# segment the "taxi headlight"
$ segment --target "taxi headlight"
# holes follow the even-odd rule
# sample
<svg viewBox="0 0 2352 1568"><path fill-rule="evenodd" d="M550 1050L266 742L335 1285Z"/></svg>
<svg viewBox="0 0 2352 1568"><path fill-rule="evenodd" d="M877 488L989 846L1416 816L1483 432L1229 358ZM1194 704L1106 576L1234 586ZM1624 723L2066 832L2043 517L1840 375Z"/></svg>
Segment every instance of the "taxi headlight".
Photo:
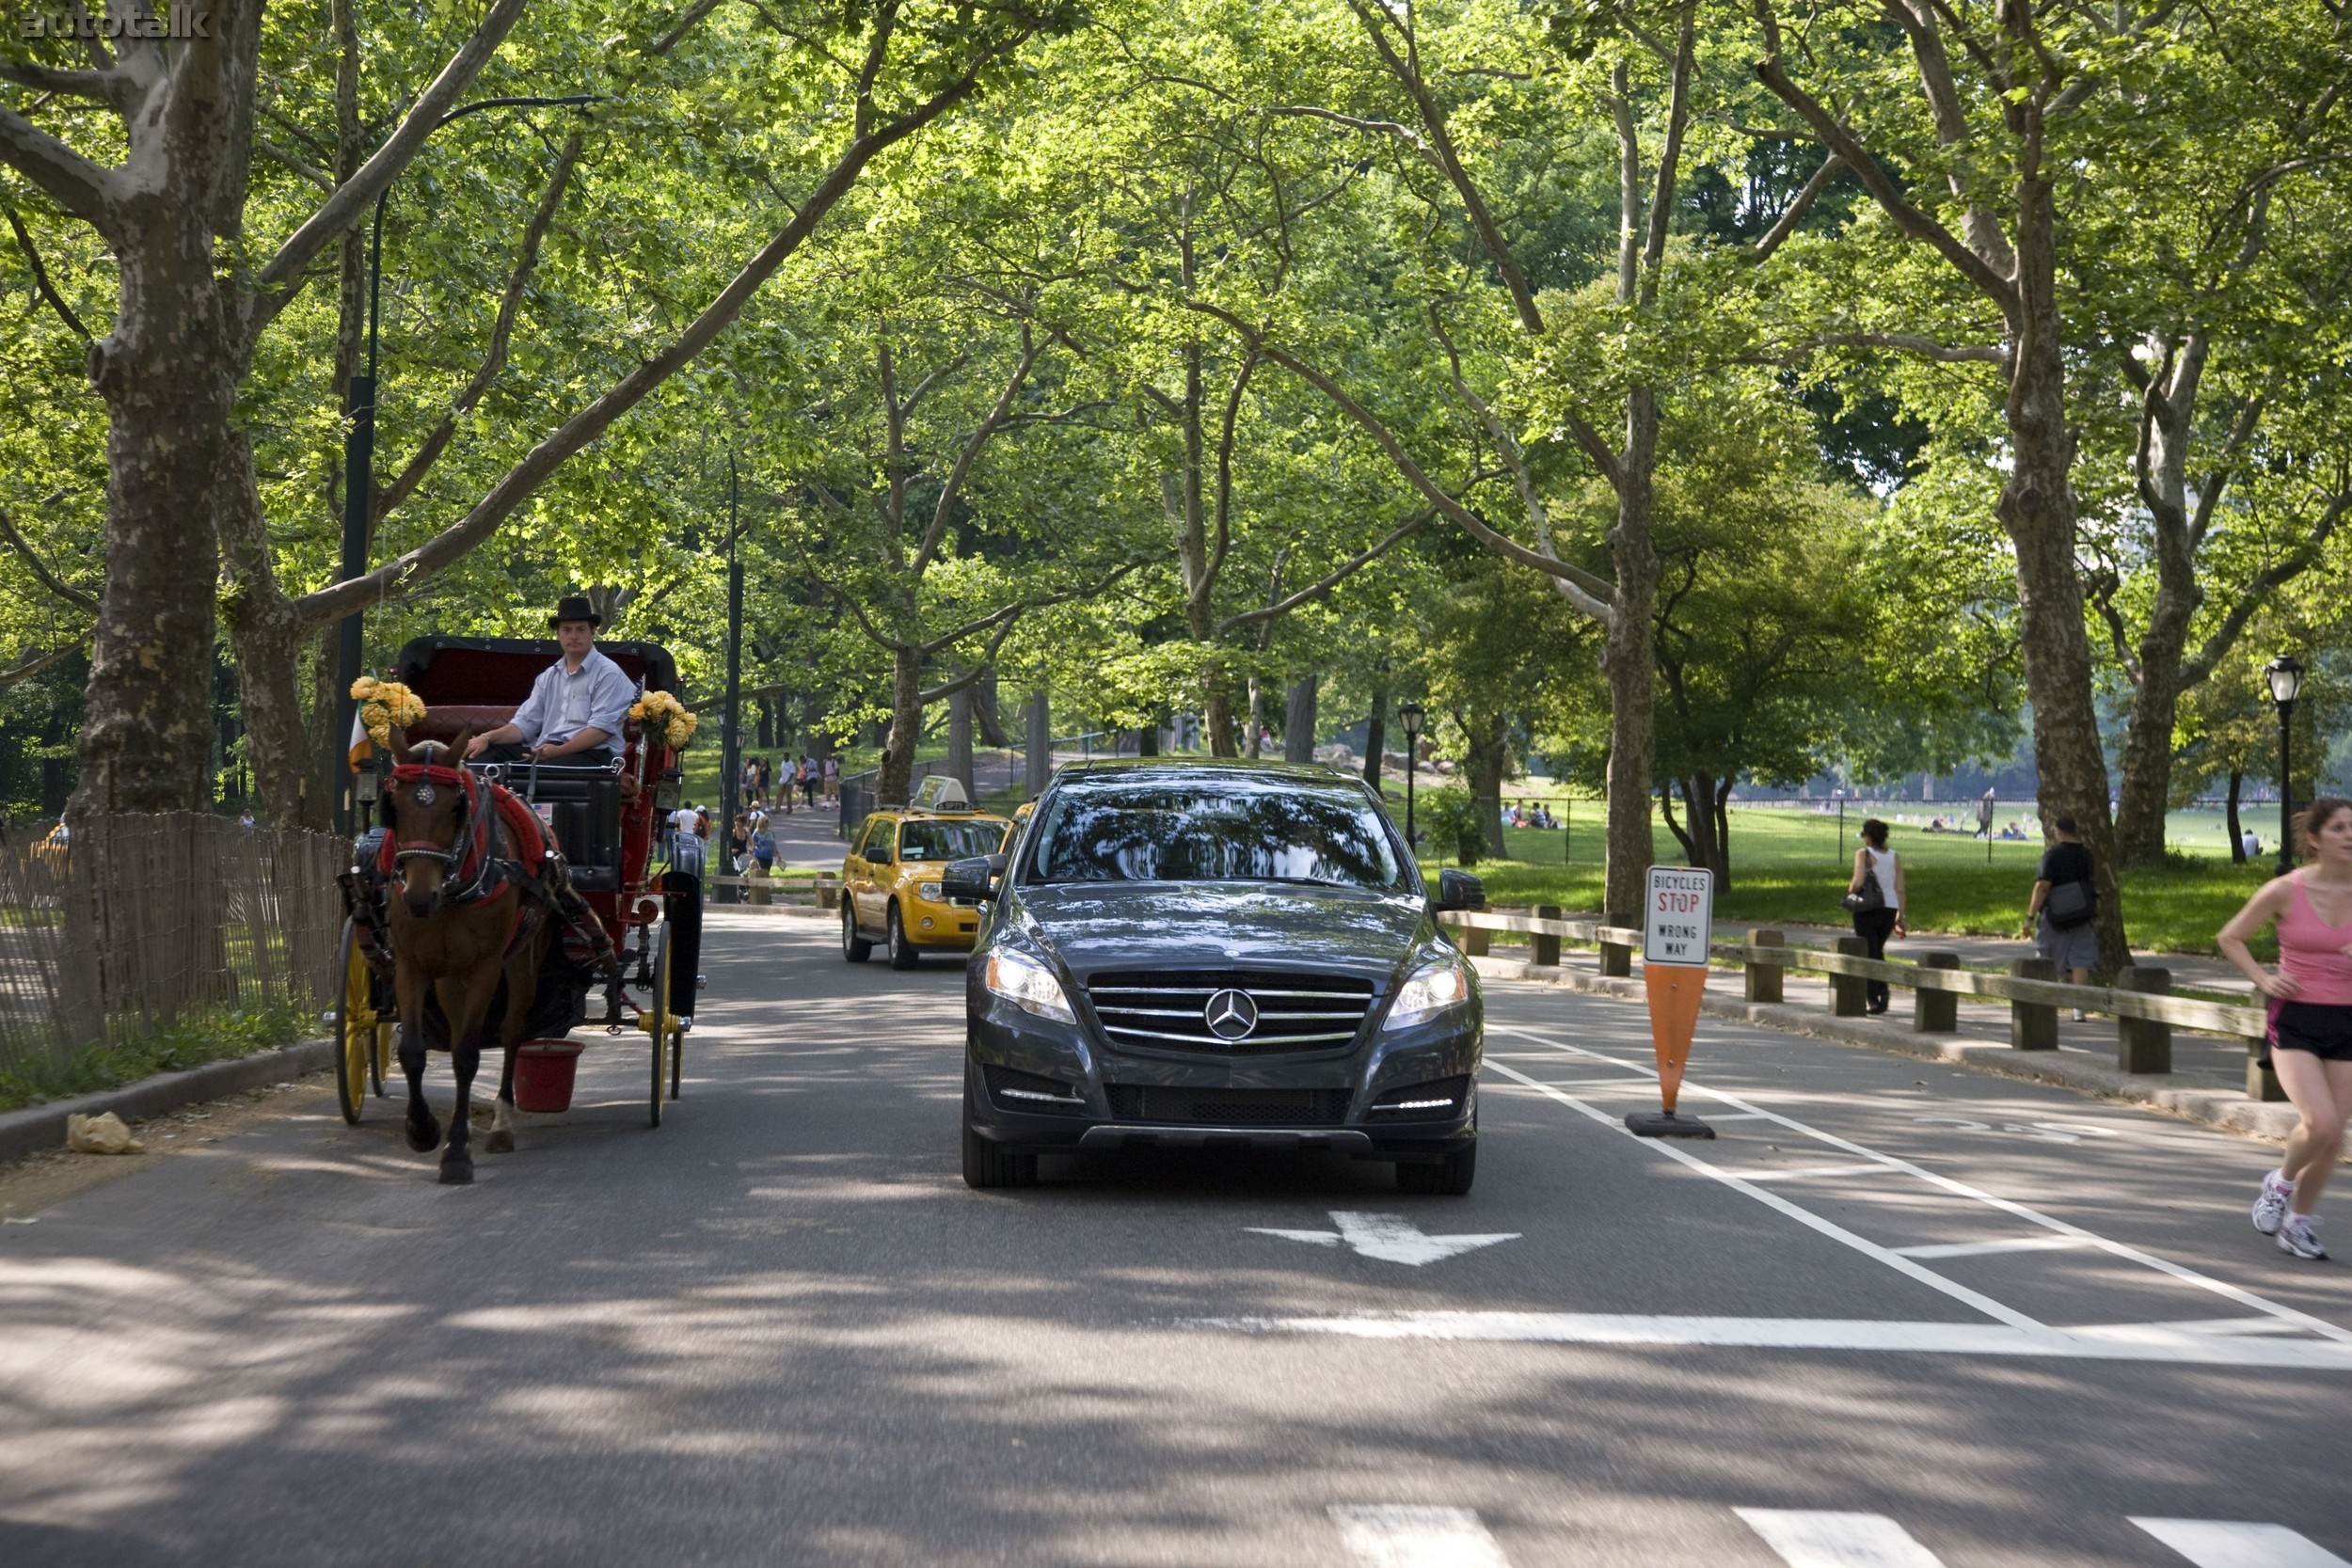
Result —
<svg viewBox="0 0 2352 1568"><path fill-rule="evenodd" d="M1416 1024L1468 1001L1471 992L1468 969L1458 955L1451 952L1437 955L1415 969L1401 986L1382 1027L1391 1029Z"/></svg>
<svg viewBox="0 0 2352 1568"><path fill-rule="evenodd" d="M999 948L991 951L986 964L984 983L987 990L1039 1017L1074 1025L1074 1013L1058 980L1043 963L1017 951Z"/></svg>
<svg viewBox="0 0 2352 1568"><path fill-rule="evenodd" d="M927 901L935 902L943 901L942 882L935 880L918 882L916 890L919 897Z"/></svg>

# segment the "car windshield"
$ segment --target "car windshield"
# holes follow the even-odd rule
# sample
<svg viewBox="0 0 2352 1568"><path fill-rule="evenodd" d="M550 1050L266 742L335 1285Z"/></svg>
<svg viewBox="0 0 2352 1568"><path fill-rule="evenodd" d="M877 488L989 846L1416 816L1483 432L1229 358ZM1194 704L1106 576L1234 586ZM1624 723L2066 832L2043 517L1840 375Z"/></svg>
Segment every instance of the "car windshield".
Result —
<svg viewBox="0 0 2352 1568"><path fill-rule="evenodd" d="M1271 880L1332 884L1383 891L1399 891L1407 885L1392 836L1371 800L1354 792L1301 786L1294 782L1236 778L1228 782L1091 785L1060 791L1036 834L1032 877L1041 882Z"/></svg>
<svg viewBox="0 0 2352 1568"><path fill-rule="evenodd" d="M999 820L910 820L901 825L900 860L938 862L994 854L1001 848L1006 825Z"/></svg>

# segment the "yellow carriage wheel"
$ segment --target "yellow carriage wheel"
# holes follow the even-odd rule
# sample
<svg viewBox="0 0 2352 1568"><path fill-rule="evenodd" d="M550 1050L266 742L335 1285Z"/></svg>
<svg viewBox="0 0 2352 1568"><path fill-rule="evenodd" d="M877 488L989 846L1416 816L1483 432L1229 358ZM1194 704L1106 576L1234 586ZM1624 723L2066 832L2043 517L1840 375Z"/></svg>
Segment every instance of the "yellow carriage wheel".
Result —
<svg viewBox="0 0 2352 1568"><path fill-rule="evenodd" d="M650 967L651 994L640 1020L652 1040L649 1126L658 1128L661 1122L668 1055L677 1030L677 1021L670 1004L673 959L672 933L666 919L652 928L653 958Z"/></svg>
<svg viewBox="0 0 2352 1568"><path fill-rule="evenodd" d="M379 1027L372 999L372 973L358 944L357 922L347 918L342 934L335 1005L327 1017L337 1048L334 1060L339 1104L346 1123L357 1126L361 1118L373 1059L376 1053Z"/></svg>

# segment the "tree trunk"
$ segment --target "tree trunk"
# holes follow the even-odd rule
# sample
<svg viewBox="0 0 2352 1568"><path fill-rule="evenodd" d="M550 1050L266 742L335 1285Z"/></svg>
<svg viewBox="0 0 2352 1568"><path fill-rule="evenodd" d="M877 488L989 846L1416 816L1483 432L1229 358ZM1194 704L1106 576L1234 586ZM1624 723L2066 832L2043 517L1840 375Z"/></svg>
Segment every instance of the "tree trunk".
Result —
<svg viewBox="0 0 2352 1568"><path fill-rule="evenodd" d="M2006 420L2011 437L2013 466L1995 508L2013 546L2021 605L2021 641L2033 723L2042 815L2073 816L2094 864L2101 981L2108 981L2130 961L2118 881L2108 780L2093 703L2093 678L2076 558L2076 511L2069 479L2075 439L2065 420L2062 346L2055 290L2055 218L2047 182L2029 177L2020 182L2016 276L2022 303Z"/></svg>
<svg viewBox="0 0 2352 1568"><path fill-rule="evenodd" d="M80 775L69 807L72 812L201 810L209 806L210 674L217 571L213 498L224 472L236 381L229 322L215 281L210 210L178 192L158 190L137 199L123 227L132 239L119 249L120 295L113 331L91 345L88 369L109 417L104 578L79 746Z"/></svg>
<svg viewBox="0 0 2352 1568"><path fill-rule="evenodd" d="M1728 892L1731 886L1727 802L1734 783L1727 777L1716 784L1712 803L1716 858L1711 867L1715 876L1715 889L1717 893Z"/></svg>
<svg viewBox="0 0 2352 1568"><path fill-rule="evenodd" d="M910 800L914 755L923 722L921 656L910 648L900 648L893 653L892 712L876 783L877 805L901 805Z"/></svg>
<svg viewBox="0 0 2352 1568"><path fill-rule="evenodd" d="M1262 678L1254 673L1248 678L1248 732L1240 752L1254 761L1262 755L1262 737L1263 727L1263 688Z"/></svg>
<svg viewBox="0 0 2352 1568"><path fill-rule="evenodd" d="M1627 440L1618 492L1617 522L1609 536L1613 571L1611 622L1602 653L1611 703L1610 750L1607 766L1607 821L1604 880L1604 918L1621 927L1639 924L1645 895L1646 871L1652 858L1650 795L1654 737L1655 667L1652 642L1658 562L1652 539L1653 473L1659 418L1654 391L1637 387L1627 397Z"/></svg>
<svg viewBox="0 0 2352 1568"><path fill-rule="evenodd" d="M1686 863L1696 863L1697 848L1691 831L1687 830L1677 816L1673 803L1673 783L1669 781L1659 785L1658 799L1659 806L1664 824L1682 850Z"/></svg>
<svg viewBox="0 0 2352 1568"><path fill-rule="evenodd" d="M2122 752L2115 850L2120 868L2158 865L2163 860L2179 697L2185 684L2186 635L2204 596L2197 578L2185 469L2197 393L2206 353L2204 340L2192 337L2166 382L2151 388L2142 416L2145 433L2141 492L2151 513L2155 591L2137 653L2137 668Z"/></svg>
<svg viewBox="0 0 2352 1568"><path fill-rule="evenodd" d="M1239 755L1229 688L1220 671L1217 680L1205 684L1202 695L1202 721L1207 745L1213 757L1233 757ZM1253 747L1249 754L1257 754Z"/></svg>
<svg viewBox="0 0 2352 1568"><path fill-rule="evenodd" d="M1009 749L1011 743L1003 724L998 696L998 676L993 667L981 679L974 691L974 716L981 740L988 747L1000 750Z"/></svg>
<svg viewBox="0 0 2352 1568"><path fill-rule="evenodd" d="M1025 723L1025 793L1032 800L1041 794L1050 781L1053 772L1050 692L1041 685L1032 692L1026 707Z"/></svg>
<svg viewBox="0 0 2352 1568"><path fill-rule="evenodd" d="M1159 726L1156 720L1137 730L1137 756L1156 756L1160 754L1159 735Z"/></svg>
<svg viewBox="0 0 2352 1568"><path fill-rule="evenodd" d="M322 736L318 748L305 721L304 657L310 645L293 603L277 589L266 518L256 484L248 436L242 430L231 436L224 480L216 494L216 523L229 582L221 596L239 673L248 757L260 807L274 824L324 829L331 802L322 784L319 757L326 743L339 754L347 750L347 737Z"/></svg>
<svg viewBox="0 0 2352 1568"><path fill-rule="evenodd" d="M1510 758L1505 715L1498 711L1488 714L1471 714L1465 724L1466 764L1472 805L1483 822L1483 838L1492 858L1502 859L1508 852L1502 832L1501 789Z"/></svg>
<svg viewBox="0 0 2352 1568"><path fill-rule="evenodd" d="M2233 863L2243 865L2248 862L2240 816L2240 807L2244 776L2242 771L2233 770L2229 776L2226 814L2226 822Z"/></svg>
<svg viewBox="0 0 2352 1568"><path fill-rule="evenodd" d="M976 702L973 688L967 686L950 694L947 765L948 773L962 784L968 797L976 799L977 794L974 773L973 738Z"/></svg>
<svg viewBox="0 0 2352 1568"><path fill-rule="evenodd" d="M1319 675L1311 672L1291 685L1287 695L1284 743L1284 760L1293 763L1313 762Z"/></svg>
<svg viewBox="0 0 2352 1568"><path fill-rule="evenodd" d="M1377 792L1381 789L1382 758L1385 742L1385 724L1388 692L1385 687L1376 687L1374 692L1367 721L1366 734L1366 753L1362 768L1363 779Z"/></svg>

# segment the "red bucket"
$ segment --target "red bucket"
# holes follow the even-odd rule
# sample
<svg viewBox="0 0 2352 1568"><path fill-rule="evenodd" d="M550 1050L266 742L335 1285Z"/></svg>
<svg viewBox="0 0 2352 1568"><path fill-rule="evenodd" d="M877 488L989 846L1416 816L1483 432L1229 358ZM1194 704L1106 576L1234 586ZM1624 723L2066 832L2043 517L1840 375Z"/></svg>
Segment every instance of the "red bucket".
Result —
<svg viewBox="0 0 2352 1568"><path fill-rule="evenodd" d="M518 1048L515 1086L516 1104L526 1113L562 1113L569 1108L578 1059L582 1043L567 1039L539 1039L523 1042Z"/></svg>

